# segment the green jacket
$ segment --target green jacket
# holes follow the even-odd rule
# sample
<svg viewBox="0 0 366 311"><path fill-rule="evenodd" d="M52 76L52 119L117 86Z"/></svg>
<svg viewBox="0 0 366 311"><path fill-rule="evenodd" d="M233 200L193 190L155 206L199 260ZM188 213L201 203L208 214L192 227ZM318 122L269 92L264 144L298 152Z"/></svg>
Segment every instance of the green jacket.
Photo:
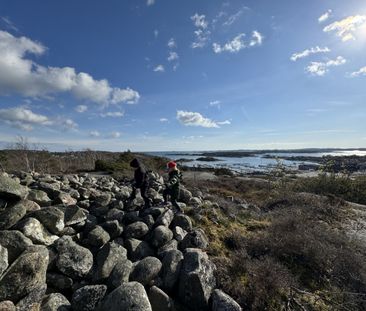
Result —
<svg viewBox="0 0 366 311"><path fill-rule="evenodd" d="M169 173L169 179L166 185L167 185L167 187L173 191L179 191L179 188L180 182L182 178L182 173L178 170L174 170L170 172Z"/></svg>

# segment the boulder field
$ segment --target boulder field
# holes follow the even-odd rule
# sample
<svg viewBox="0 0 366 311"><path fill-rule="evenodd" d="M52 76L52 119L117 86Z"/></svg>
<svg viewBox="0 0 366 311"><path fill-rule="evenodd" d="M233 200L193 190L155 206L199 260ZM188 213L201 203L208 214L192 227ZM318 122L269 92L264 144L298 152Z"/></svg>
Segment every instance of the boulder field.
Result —
<svg viewBox="0 0 366 311"><path fill-rule="evenodd" d="M108 176L97 177L86 174L54 176L20 172L14 174L0 173L0 310L83 311L93 310L102 311L122 311L209 310L222 311L241 310L240 306L229 296L216 287L215 267L205 251L209 243L204 231L193 227L190 217L173 211L171 205L164 205L161 194L163 179L156 173L151 181L149 194L154 203L150 209L142 209L143 201L139 195L132 203L128 199L133 191L129 182L119 182ZM180 199L182 205L197 206L202 200L183 188Z"/></svg>

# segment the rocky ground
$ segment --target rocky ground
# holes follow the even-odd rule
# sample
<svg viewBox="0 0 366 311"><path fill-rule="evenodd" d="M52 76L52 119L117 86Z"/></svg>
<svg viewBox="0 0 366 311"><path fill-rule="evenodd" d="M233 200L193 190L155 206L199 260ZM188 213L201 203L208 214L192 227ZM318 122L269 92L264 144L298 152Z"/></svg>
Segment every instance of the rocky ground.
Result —
<svg viewBox="0 0 366 311"><path fill-rule="evenodd" d="M40 310L44 311L129 310L241 310L240 306L230 297L217 288L214 273L216 268L207 255L208 240L204 231L193 227L190 217L183 214L175 214L169 205L163 206L161 194L163 179L156 174L151 184L150 195L154 202L154 207L142 211L143 200L139 197L132 202L127 202L132 190L130 183L118 182L111 177L103 176L97 177L86 174L57 176L22 173L11 175L1 172L0 179L0 310ZM199 206L203 201L204 195L195 197L187 190L183 189L180 200L182 205Z"/></svg>

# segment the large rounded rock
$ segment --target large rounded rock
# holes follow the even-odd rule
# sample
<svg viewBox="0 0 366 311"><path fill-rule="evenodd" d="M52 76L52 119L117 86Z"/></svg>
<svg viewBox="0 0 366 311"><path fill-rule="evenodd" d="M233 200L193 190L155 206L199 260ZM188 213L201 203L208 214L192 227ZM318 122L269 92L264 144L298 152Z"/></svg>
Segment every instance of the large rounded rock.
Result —
<svg viewBox="0 0 366 311"><path fill-rule="evenodd" d="M178 200L187 204L188 204L192 197L192 193L188 190L182 187L181 188L179 194L179 198Z"/></svg>
<svg viewBox="0 0 366 311"><path fill-rule="evenodd" d="M117 263L126 259L127 257L127 253L126 249L122 246L116 243L108 243L98 252L96 260L97 268L94 277L96 281L104 280L108 278Z"/></svg>
<svg viewBox="0 0 366 311"><path fill-rule="evenodd" d="M214 276L215 266L208 258L207 254L198 249L187 249L184 258L180 274L179 283L179 290L178 294L181 301L192 308L192 310L208 310L208 302L212 291L216 285L216 281Z"/></svg>
<svg viewBox="0 0 366 311"><path fill-rule="evenodd" d="M154 252L147 242L138 240L136 239L129 239L125 241L125 246L127 249L129 257L132 261L136 261L144 258L149 256L153 256Z"/></svg>
<svg viewBox="0 0 366 311"><path fill-rule="evenodd" d="M149 229L147 225L143 222L139 221L129 225L125 228L124 235L125 238L133 238L140 239L142 238L148 233Z"/></svg>
<svg viewBox="0 0 366 311"><path fill-rule="evenodd" d="M168 252L167 252L162 261L162 271L161 276L163 283L163 288L170 292L171 291L173 290L178 281L183 260L184 257L181 251L177 250L173 250Z"/></svg>
<svg viewBox="0 0 366 311"><path fill-rule="evenodd" d="M119 260L116 264L111 273L108 279L108 285L113 288L116 288L129 281L130 274L132 270L132 263L130 260L126 259L124 260Z"/></svg>
<svg viewBox="0 0 366 311"><path fill-rule="evenodd" d="M26 213L26 209L21 200L20 202L10 205L3 210L0 214L0 230L6 230L10 228L15 225L18 221L24 217Z"/></svg>
<svg viewBox="0 0 366 311"><path fill-rule="evenodd" d="M7 231L6 229L5 231L0 231L0 244L7 249L8 253L8 259L9 263L12 263L15 259L19 257L19 256L28 246L33 245L32 241L28 238L23 235L20 231L14 230Z"/></svg>
<svg viewBox="0 0 366 311"><path fill-rule="evenodd" d="M212 292L211 299L212 307L212 311L241 311L242 309L238 303L232 298L228 295L221 291L221 290L216 289Z"/></svg>
<svg viewBox="0 0 366 311"><path fill-rule="evenodd" d="M16 308L13 302L11 301L8 300L0 302L0 310L3 311L16 311Z"/></svg>
<svg viewBox="0 0 366 311"><path fill-rule="evenodd" d="M77 200L72 197L69 193L64 192L60 192L55 199L55 202L58 204L63 204L64 206L68 206L75 205L77 202Z"/></svg>
<svg viewBox="0 0 366 311"><path fill-rule="evenodd" d="M97 225L94 229L89 232L87 240L88 245L94 246L100 248L110 240L110 236L101 226Z"/></svg>
<svg viewBox="0 0 366 311"><path fill-rule="evenodd" d="M0 244L0 277L7 268L8 266L8 250Z"/></svg>
<svg viewBox="0 0 366 311"><path fill-rule="evenodd" d="M17 311L39 310L43 298L46 292L47 286L46 284L43 284L38 287L34 289L26 296L17 303L16 308Z"/></svg>
<svg viewBox="0 0 366 311"><path fill-rule="evenodd" d="M71 305L69 301L68 301L66 297L59 293L51 293L51 294L47 296L43 299L40 311L67 311L71 310Z"/></svg>
<svg viewBox="0 0 366 311"><path fill-rule="evenodd" d="M46 274L49 258L47 248L43 246L29 246L14 262L7 270L0 279L0 301L5 300L9 300L16 302L30 293L34 290L43 286L46 282Z"/></svg>
<svg viewBox="0 0 366 311"><path fill-rule="evenodd" d="M174 217L174 212L170 209L168 209L165 211L157 218L155 226L159 226L161 225L169 227Z"/></svg>
<svg viewBox="0 0 366 311"><path fill-rule="evenodd" d="M74 292L72 299L72 306L74 311L93 311L101 300L103 299L107 290L107 285L89 285L80 288Z"/></svg>
<svg viewBox="0 0 366 311"><path fill-rule="evenodd" d="M138 262L137 264L130 275L130 281L136 281L144 285L144 286L148 285L151 281L157 277L160 272L162 267L162 263L161 262L158 258L152 257L147 257Z"/></svg>
<svg viewBox="0 0 366 311"><path fill-rule="evenodd" d="M31 189L27 198L32 201L37 203L38 204L43 207L46 207L52 205L52 200L49 198L47 193L41 190L36 189Z"/></svg>
<svg viewBox="0 0 366 311"><path fill-rule="evenodd" d="M95 198L95 202L100 206L106 206L110 203L111 199L111 194L109 193L102 193Z"/></svg>
<svg viewBox="0 0 366 311"><path fill-rule="evenodd" d="M157 254L159 258L163 258L167 252L168 252L172 250L177 250L178 248L178 242L174 239L171 240L162 246L157 250Z"/></svg>
<svg viewBox="0 0 366 311"><path fill-rule="evenodd" d="M181 250L184 250L188 248L196 248L205 249L208 247L209 243L208 239L205 233L202 229L195 229L187 234L181 242L180 245Z"/></svg>
<svg viewBox="0 0 366 311"><path fill-rule="evenodd" d="M192 222L189 216L182 214L176 214L172 222L171 227L172 228L176 227L177 226L181 227L183 230L188 231L188 232L192 230Z"/></svg>
<svg viewBox="0 0 366 311"><path fill-rule="evenodd" d="M171 311L175 310L173 300L163 291L159 288L155 286L152 286L149 291L148 297L153 311Z"/></svg>
<svg viewBox="0 0 366 311"><path fill-rule="evenodd" d="M151 239L151 244L156 247L159 247L165 244L171 240L172 240L173 236L173 232L167 227L162 225L157 227L156 227L153 232L152 241Z"/></svg>
<svg viewBox="0 0 366 311"><path fill-rule="evenodd" d="M51 233L56 234L61 234L65 226L64 219L64 213L59 209L55 207L47 207L33 213L32 216L38 219Z"/></svg>
<svg viewBox="0 0 366 311"><path fill-rule="evenodd" d="M30 217L25 220L20 227L20 229L26 237L27 237L32 240L33 243L47 245L45 246L52 245L59 237L56 235L51 235L43 226L37 219Z"/></svg>
<svg viewBox="0 0 366 311"><path fill-rule="evenodd" d="M124 226L120 225L119 221L115 220L111 221L108 221L102 224L101 225L102 228L107 231L112 239L119 237L122 233L123 231L123 227Z"/></svg>
<svg viewBox="0 0 366 311"><path fill-rule="evenodd" d="M67 206L64 211L64 221L66 226L70 226L84 222L87 218L87 216L85 212L80 208L78 206L74 205L75 206Z"/></svg>
<svg viewBox="0 0 366 311"><path fill-rule="evenodd" d="M14 199L24 199L27 197L28 193L28 188L21 185L16 181L9 177L4 174L0 175L0 196L5 198Z"/></svg>
<svg viewBox="0 0 366 311"><path fill-rule="evenodd" d="M59 270L66 275L72 278L80 278L84 277L89 273L92 268L93 264L93 255L88 249L81 246L76 243L68 236L64 236L55 242L55 244L58 253L56 264Z"/></svg>
<svg viewBox="0 0 366 311"><path fill-rule="evenodd" d="M122 311L126 310L135 311L152 311L152 309L148 297L144 288L140 283L134 282L129 282L117 288L108 295L100 308L100 311Z"/></svg>

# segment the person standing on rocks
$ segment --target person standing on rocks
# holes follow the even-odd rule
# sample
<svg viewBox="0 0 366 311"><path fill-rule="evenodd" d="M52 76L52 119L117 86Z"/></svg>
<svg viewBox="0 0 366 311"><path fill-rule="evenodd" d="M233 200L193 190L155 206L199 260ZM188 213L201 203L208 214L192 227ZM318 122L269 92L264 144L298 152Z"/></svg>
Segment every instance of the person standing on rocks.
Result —
<svg viewBox="0 0 366 311"><path fill-rule="evenodd" d="M148 181L147 172L143 164L136 158L135 158L130 162L130 166L135 169L134 175L133 190L129 200L132 201L135 199L136 195L136 189L140 189L141 196L145 202L144 207L145 209L151 207L151 201L148 197Z"/></svg>
<svg viewBox="0 0 366 311"><path fill-rule="evenodd" d="M167 183L165 184L165 188L163 192L164 203L167 203L168 197L169 195L172 204L179 212L183 212L183 211L180 207L177 201L179 197L180 189L180 182L182 178L182 174L181 173L177 167L177 165L174 161L170 161L167 165L168 169L168 174L169 178Z"/></svg>

